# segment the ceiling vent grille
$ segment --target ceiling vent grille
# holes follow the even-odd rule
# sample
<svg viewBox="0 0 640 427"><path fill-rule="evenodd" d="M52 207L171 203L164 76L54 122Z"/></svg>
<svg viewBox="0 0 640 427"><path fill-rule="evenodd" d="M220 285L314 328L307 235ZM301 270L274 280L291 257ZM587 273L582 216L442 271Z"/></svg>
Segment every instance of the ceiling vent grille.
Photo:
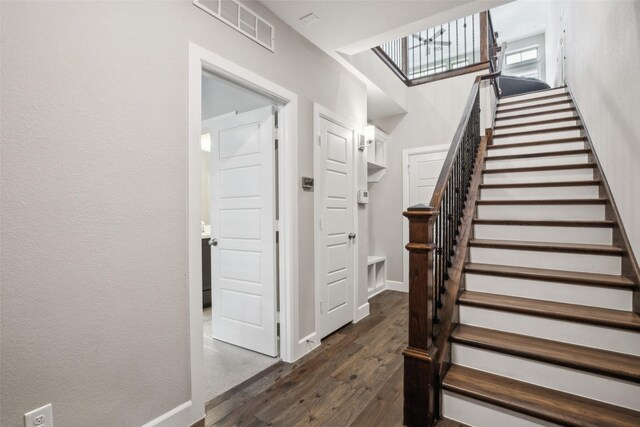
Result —
<svg viewBox="0 0 640 427"><path fill-rule="evenodd" d="M274 27L255 13L241 4L236 0L193 0L194 5L222 21L269 50L274 51Z"/></svg>

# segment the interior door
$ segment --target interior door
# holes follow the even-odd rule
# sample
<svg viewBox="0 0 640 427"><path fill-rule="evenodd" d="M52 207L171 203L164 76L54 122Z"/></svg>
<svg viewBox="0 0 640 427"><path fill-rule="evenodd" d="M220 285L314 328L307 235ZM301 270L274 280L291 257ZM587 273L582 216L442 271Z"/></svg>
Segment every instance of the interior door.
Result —
<svg viewBox="0 0 640 427"><path fill-rule="evenodd" d="M353 320L354 288L354 248L356 235L354 229L353 146L353 132L339 125L321 117L319 123L319 132L318 163L322 169L316 172L317 191L321 191L318 223L319 247L323 253L316 258L320 274L320 334L322 338Z"/></svg>
<svg viewBox="0 0 640 427"><path fill-rule="evenodd" d="M213 338L271 356L278 355L276 326L275 215L275 178L273 133L274 121L272 106L218 119L211 127L211 194L212 320Z"/></svg>
<svg viewBox="0 0 640 427"><path fill-rule="evenodd" d="M407 208L419 204L429 204L431 198L446 156L447 152L436 152L432 153L414 154L409 157L409 202Z"/></svg>

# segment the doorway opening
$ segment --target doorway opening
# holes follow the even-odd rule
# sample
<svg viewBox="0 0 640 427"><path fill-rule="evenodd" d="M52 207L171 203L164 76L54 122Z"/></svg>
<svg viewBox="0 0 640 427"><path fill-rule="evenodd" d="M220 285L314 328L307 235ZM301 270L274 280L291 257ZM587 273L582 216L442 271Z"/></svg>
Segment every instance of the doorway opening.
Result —
<svg viewBox="0 0 640 427"><path fill-rule="evenodd" d="M278 208L278 115L280 107L277 101L203 68L201 85L200 190L200 205L202 256L202 325L204 356L205 402L212 399L268 368L280 360L278 328L279 311L278 292L279 213Z"/></svg>

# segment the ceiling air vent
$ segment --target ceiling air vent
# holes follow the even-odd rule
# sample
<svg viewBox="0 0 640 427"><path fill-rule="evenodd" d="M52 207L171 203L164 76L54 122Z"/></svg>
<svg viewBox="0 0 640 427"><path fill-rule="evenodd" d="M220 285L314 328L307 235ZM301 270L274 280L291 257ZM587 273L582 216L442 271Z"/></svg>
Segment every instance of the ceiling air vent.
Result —
<svg viewBox="0 0 640 427"><path fill-rule="evenodd" d="M249 9L244 6L236 0L193 0L194 5L222 21L269 50L274 51L274 30L273 26Z"/></svg>

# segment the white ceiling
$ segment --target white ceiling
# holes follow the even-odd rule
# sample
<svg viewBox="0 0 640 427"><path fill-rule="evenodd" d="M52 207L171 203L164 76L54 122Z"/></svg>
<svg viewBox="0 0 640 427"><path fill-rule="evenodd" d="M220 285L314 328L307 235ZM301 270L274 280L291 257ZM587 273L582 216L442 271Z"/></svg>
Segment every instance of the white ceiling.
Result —
<svg viewBox="0 0 640 427"><path fill-rule="evenodd" d="M495 30L499 32L499 42L509 42L545 32L551 0L519 0L495 8L491 10L492 22Z"/></svg>
<svg viewBox="0 0 640 427"><path fill-rule="evenodd" d="M328 52L340 52L352 55L380 44L441 23L502 4L510 0L322 0L260 0L263 4L289 25L319 47ZM320 19L309 26L299 20L310 13L314 14Z"/></svg>

